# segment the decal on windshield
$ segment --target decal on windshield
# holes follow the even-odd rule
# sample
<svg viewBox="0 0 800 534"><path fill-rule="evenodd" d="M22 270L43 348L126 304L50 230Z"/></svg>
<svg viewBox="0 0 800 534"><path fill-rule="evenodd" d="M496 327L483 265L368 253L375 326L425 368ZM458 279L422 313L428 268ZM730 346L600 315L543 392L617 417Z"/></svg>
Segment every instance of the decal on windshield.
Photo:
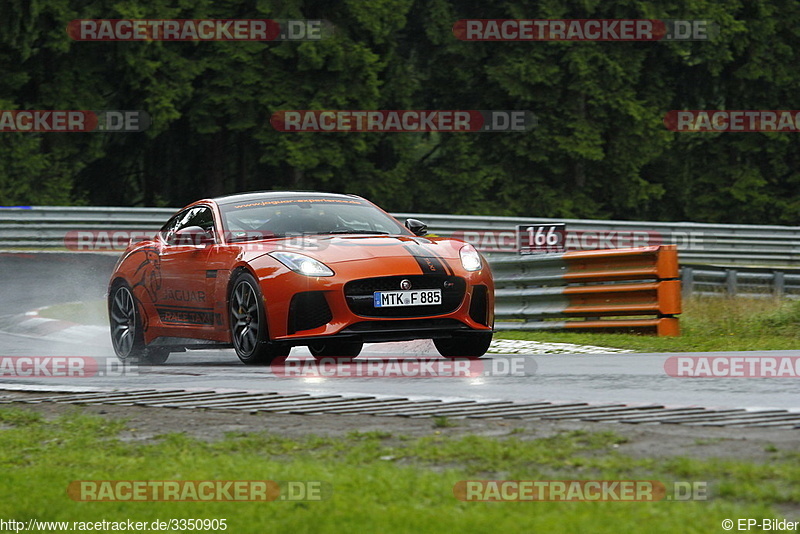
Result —
<svg viewBox="0 0 800 534"><path fill-rule="evenodd" d="M316 198L308 198L306 199L295 199L273 200L269 200L247 203L233 206L234 209L238 209L250 207L263 206L269 206L302 203L337 203L342 204L365 205L365 203L357 200L344 199Z"/></svg>

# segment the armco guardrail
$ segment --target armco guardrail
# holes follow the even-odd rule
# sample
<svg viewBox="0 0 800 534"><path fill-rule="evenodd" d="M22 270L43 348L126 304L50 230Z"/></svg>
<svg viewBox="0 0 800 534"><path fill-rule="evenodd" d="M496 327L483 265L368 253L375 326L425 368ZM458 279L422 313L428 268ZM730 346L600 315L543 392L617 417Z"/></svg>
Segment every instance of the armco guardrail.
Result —
<svg viewBox="0 0 800 534"><path fill-rule="evenodd" d="M415 217L428 222L431 232L440 235L454 235L472 242L488 256L492 264L508 257L516 257L516 225L562 222L567 225L568 240L582 249L635 247L667 243L676 244L693 277L684 281L684 294L720 294L800 296L800 270L787 269L791 265L800 265L800 227L703 224L497 217L396 213L397 218ZM80 250L122 250L130 238L155 232L177 208L79 207L0 208L0 249L31 248L69 248Z"/></svg>
<svg viewBox="0 0 800 534"><path fill-rule="evenodd" d="M154 232L164 224L169 217L178 210L171 208L129 208L107 207L33 207L28 209L20 208L0 209L0 248L64 248L67 237L78 232L107 231L108 248L122 250L129 240L130 232L143 231Z"/></svg>
<svg viewBox="0 0 800 534"><path fill-rule="evenodd" d="M728 296L788 298L800 299L800 269L774 269L763 267L733 267L689 264L681 266L682 293L685 298L697 295L706 296Z"/></svg>
<svg viewBox="0 0 800 534"><path fill-rule="evenodd" d="M619 248L673 244L677 245L683 262L706 264L763 266L800 266L800 226L769 226L615 221L501 217L396 213L397 218L413 217L427 222L432 233L447 236L455 235L471 242L491 257L514 253L516 238L516 225L524 224L566 223L568 232L568 244L580 249ZM30 209L0 209L0 248L41 247L63 247L66 233L92 230L155 231L176 209L172 208L60 207L34 207ZM124 241L124 234L120 232L116 239Z"/></svg>
<svg viewBox="0 0 800 534"><path fill-rule="evenodd" d="M580 249L608 249L673 244L677 245L682 261L691 263L737 265L800 266L800 226L711 224L684 222L651 222L473 216L396 213L397 218L413 217L425 221L433 233L448 236L453 235L471 242L481 250L492 255L514 252L516 239L515 232L517 225L564 223L567 229L567 245Z"/></svg>
<svg viewBox="0 0 800 534"><path fill-rule="evenodd" d="M653 332L661 336L679 336L678 314L682 311L677 249L673 244L655 247L575 252L493 260L492 265L496 286L495 325L498 330L607 330L634 329Z"/></svg>

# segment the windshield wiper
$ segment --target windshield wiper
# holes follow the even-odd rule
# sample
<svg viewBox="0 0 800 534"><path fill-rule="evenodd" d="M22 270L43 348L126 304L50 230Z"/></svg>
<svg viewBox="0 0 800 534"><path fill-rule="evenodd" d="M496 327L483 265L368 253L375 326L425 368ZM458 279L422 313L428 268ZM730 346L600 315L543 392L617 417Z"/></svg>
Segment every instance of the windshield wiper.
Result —
<svg viewBox="0 0 800 534"><path fill-rule="evenodd" d="M277 238L284 237L283 235L275 234L253 234L233 236L228 238L227 241L229 243L240 243L252 241L271 239Z"/></svg>

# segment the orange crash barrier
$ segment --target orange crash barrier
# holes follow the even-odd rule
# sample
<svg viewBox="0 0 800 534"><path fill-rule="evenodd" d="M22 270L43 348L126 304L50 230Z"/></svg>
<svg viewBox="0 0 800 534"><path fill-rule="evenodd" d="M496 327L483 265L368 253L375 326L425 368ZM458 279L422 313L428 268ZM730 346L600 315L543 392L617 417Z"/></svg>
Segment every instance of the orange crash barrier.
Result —
<svg viewBox="0 0 800 534"><path fill-rule="evenodd" d="M499 330L546 330L635 331L663 336L676 336L680 333L678 316L681 312L681 293L677 249L674 244L653 247L575 252L499 260L492 264L497 288L495 292L496 301L495 316L499 322L494 326Z"/></svg>

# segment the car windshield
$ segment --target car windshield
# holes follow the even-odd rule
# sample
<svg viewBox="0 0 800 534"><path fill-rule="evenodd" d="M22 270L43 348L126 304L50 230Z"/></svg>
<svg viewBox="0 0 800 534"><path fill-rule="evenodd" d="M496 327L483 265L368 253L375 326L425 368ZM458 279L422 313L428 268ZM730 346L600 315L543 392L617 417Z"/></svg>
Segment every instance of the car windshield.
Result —
<svg viewBox="0 0 800 534"><path fill-rule="evenodd" d="M395 234L410 235L410 232L391 217L366 201L356 198L348 199L299 198L295 199L280 199L224 204L220 206L224 218L225 230L229 242L302 235L345 234Z"/></svg>

